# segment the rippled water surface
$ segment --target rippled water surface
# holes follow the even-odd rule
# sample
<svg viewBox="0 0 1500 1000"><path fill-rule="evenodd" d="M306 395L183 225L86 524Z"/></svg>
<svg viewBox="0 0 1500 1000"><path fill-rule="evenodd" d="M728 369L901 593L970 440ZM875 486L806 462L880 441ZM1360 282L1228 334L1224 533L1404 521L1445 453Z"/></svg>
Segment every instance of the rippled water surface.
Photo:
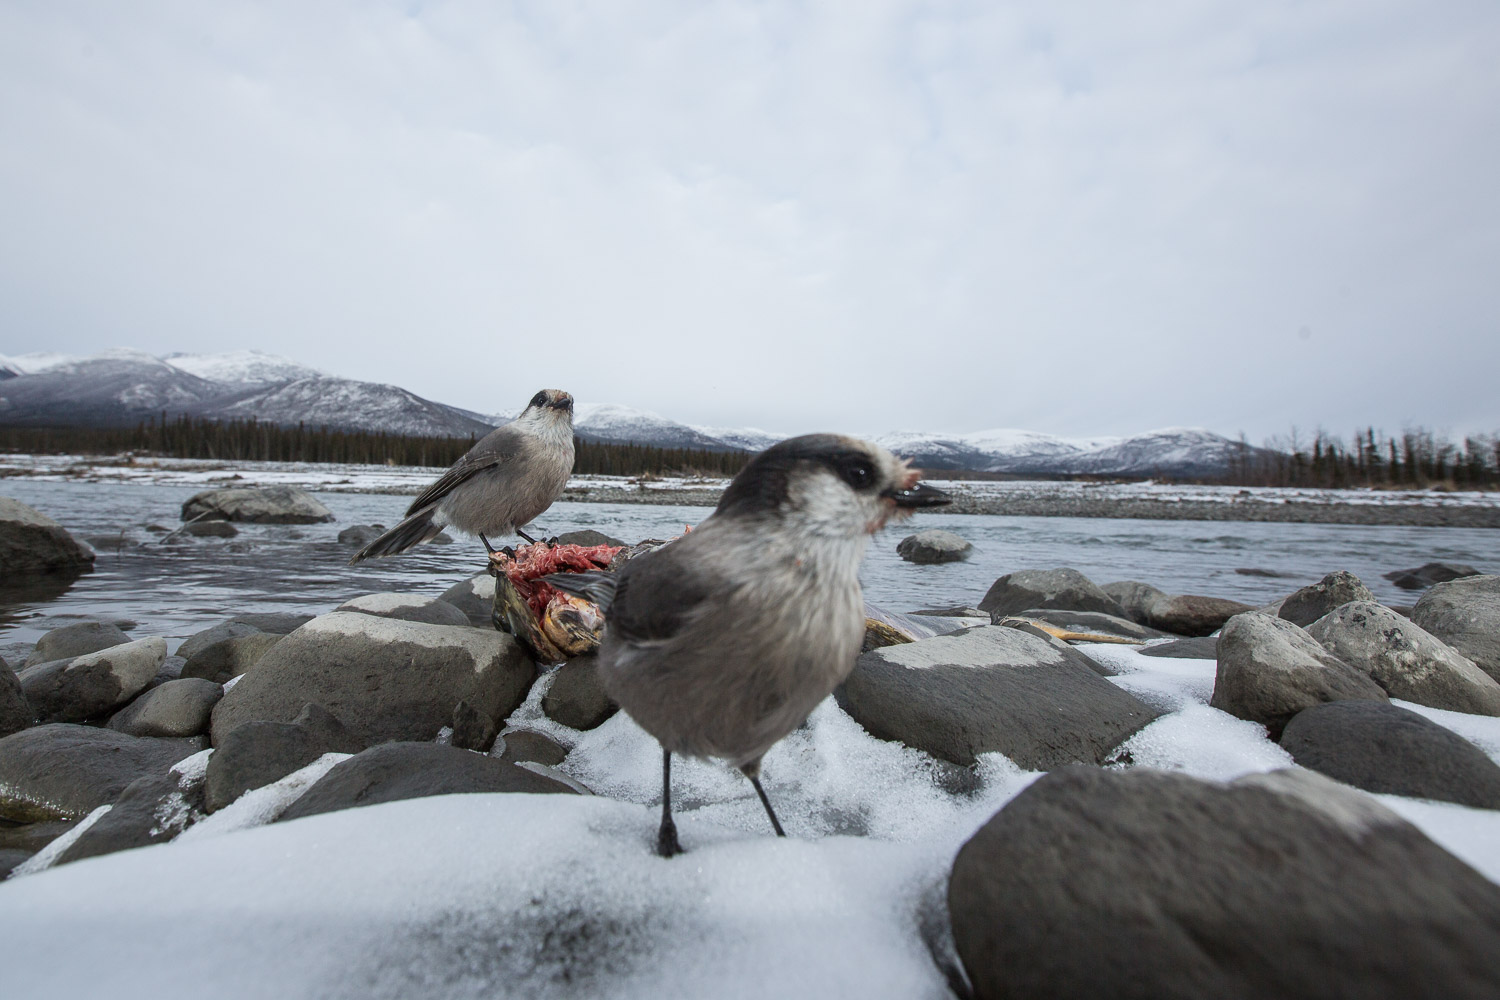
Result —
<svg viewBox="0 0 1500 1000"><path fill-rule="evenodd" d="M451 545L427 545L409 554L348 567L349 548L336 541L340 529L357 524L395 524L410 499L402 496L337 493L314 494L337 515L333 523L302 526L240 525L236 539L183 539L183 544L159 544L146 525L179 526L181 504L196 488L108 483L41 482L16 479L0 485L0 492L29 504L95 543L100 553L95 569L70 582L52 581L39 587L0 589L0 653L11 659L46 630L85 617L138 621L137 635L166 635L172 643L235 613L269 611L324 612L351 596L382 590L436 595L484 566L478 541L460 537ZM946 515L924 514L875 538L862 575L868 600L897 611L977 602L997 576L1019 569L1072 566L1098 582L1140 579L1169 592L1210 594L1255 603L1268 602L1335 569L1350 569L1388 603L1410 604L1420 595L1396 589L1381 574L1435 560L1469 563L1486 572L1500 572L1500 531L1476 529ZM539 530L551 534L592 527L628 541L672 536L709 515L708 507L558 503L539 520ZM895 544L910 531L929 527L952 530L975 544L968 562L931 567L908 564L896 557ZM1275 570L1283 577L1245 576L1234 570L1249 567ZM112 545L99 537L122 534L129 543Z"/></svg>

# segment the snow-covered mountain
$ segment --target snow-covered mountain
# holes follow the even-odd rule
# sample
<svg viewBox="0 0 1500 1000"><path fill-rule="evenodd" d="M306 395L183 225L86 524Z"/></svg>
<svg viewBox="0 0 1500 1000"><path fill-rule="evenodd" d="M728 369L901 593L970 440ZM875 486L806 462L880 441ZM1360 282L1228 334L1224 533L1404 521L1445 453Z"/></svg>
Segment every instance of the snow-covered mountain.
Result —
<svg viewBox="0 0 1500 1000"><path fill-rule="evenodd" d="M336 378L276 356L249 351L218 355L175 355L165 359L131 350L113 350L81 358L44 353L0 358L0 365L16 373L0 382L0 422L27 425L127 426L165 413L214 419L253 418L278 424L372 430L405 435L462 436L486 433L494 424L480 414L424 399L396 386Z"/></svg>
<svg viewBox="0 0 1500 1000"><path fill-rule="evenodd" d="M0 423L31 425L128 425L166 413L220 419L251 418L280 424L374 430L407 435L471 436L514 418L514 413L485 415L425 399L397 386L339 378L280 357L249 350L222 354L174 354L162 359L139 351L113 350L82 358L43 352L0 358ZM1029 431L1002 429L947 435L905 431L874 436L877 441L924 469L984 471L1017 475L1201 476L1223 473L1242 454L1242 444L1202 429L1173 428L1120 438L1066 438ZM583 440L720 451L760 451L787 435L752 428L692 426L655 413L615 404L579 403L574 426Z"/></svg>
<svg viewBox="0 0 1500 1000"><path fill-rule="evenodd" d="M327 374L281 357L251 350L211 355L176 353L167 355L163 360L177 368L210 381L228 384L248 385L268 385L300 379L323 376Z"/></svg>

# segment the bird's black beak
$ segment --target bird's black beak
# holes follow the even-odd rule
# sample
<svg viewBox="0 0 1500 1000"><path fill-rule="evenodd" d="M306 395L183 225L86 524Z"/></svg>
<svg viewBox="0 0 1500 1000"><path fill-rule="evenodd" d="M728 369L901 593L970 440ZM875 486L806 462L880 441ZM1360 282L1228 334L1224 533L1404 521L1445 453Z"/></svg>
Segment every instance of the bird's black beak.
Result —
<svg viewBox="0 0 1500 1000"><path fill-rule="evenodd" d="M946 505L954 500L950 494L922 483L918 483L909 489L889 489L882 492L881 496L892 500L899 508L915 508Z"/></svg>

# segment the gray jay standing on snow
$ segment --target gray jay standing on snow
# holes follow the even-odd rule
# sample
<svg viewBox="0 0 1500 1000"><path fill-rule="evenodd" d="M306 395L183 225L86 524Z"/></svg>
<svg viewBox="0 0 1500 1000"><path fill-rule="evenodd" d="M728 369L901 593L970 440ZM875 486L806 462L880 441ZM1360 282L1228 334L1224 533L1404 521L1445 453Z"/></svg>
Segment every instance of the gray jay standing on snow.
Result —
<svg viewBox="0 0 1500 1000"><path fill-rule="evenodd" d="M761 760L770 747L797 727L852 670L864 633L863 601L858 573L869 538L893 517L952 500L947 494L916 482L919 474L881 447L848 437L820 433L786 440L758 455L734 478L711 517L678 540L626 563L618 574L557 574L544 578L555 586L595 601L607 614L598 667L609 696L663 746L663 805L656 851L665 858L681 852L670 804L671 754L726 759L749 778L778 836L785 835L759 779Z"/></svg>
<svg viewBox="0 0 1500 1000"><path fill-rule="evenodd" d="M529 542L536 541L520 529L547 510L564 490L574 464L573 397L559 389L540 390L516 419L488 433L410 504L404 520L352 556L351 565L366 559L398 554L431 539L448 526L479 537L489 552L495 552L486 536L515 534Z"/></svg>

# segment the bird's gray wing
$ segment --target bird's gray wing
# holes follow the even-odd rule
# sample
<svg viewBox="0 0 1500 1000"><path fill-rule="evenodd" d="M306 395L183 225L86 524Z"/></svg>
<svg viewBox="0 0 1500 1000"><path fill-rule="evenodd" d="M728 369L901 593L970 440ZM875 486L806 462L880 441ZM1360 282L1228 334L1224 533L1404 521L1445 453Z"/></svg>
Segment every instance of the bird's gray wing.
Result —
<svg viewBox="0 0 1500 1000"><path fill-rule="evenodd" d="M681 555L670 546L650 555L632 560L619 572L612 605L607 618L609 626L619 638L636 645L666 642L680 633L718 588L713 577L685 559L675 557Z"/></svg>
<svg viewBox="0 0 1500 1000"><path fill-rule="evenodd" d="M478 473L514 460L521 450L521 433L507 424L491 432L478 442L438 479L420 494L407 509L407 517L442 500L457 487Z"/></svg>

